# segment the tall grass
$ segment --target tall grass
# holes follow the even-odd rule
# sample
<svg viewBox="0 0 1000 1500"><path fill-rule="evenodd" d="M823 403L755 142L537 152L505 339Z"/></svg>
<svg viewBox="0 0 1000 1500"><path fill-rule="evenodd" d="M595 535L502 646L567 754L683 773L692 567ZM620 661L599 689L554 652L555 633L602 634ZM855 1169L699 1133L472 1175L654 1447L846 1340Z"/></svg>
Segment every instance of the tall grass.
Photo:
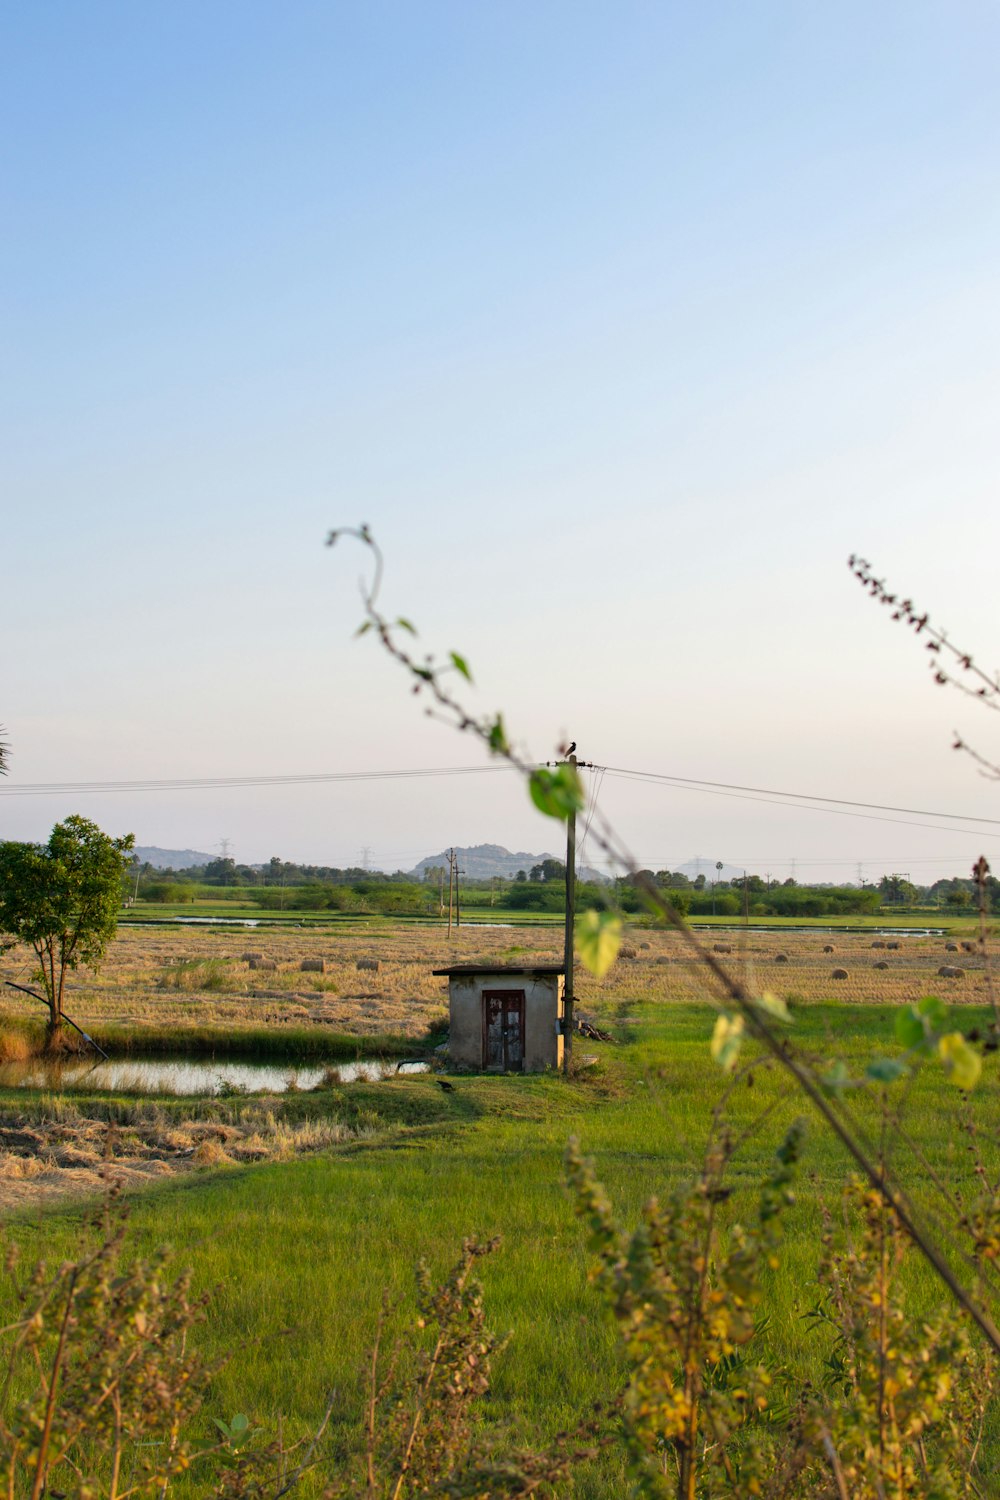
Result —
<svg viewBox="0 0 1000 1500"><path fill-rule="evenodd" d="M127 1028L110 1024L91 1028L90 1034L111 1056L201 1056L250 1060L276 1060L300 1062L333 1060L354 1061L361 1057L412 1057L430 1047L437 1037L422 1039L389 1034L361 1037L335 1033L320 1027L291 1026L246 1026L236 1029L197 1024L178 1028L149 1025L139 1028Z"/></svg>
<svg viewBox="0 0 1000 1500"><path fill-rule="evenodd" d="M41 1053L44 1043L44 1029L36 1024L11 1017L5 1017L0 1025L0 1065L7 1063L25 1062Z"/></svg>

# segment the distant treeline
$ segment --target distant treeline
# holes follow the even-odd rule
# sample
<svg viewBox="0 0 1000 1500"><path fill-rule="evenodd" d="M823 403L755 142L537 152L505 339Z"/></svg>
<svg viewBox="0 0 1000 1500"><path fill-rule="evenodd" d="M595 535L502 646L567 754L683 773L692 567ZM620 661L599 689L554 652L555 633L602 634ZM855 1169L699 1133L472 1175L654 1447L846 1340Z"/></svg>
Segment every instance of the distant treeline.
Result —
<svg viewBox="0 0 1000 1500"><path fill-rule="evenodd" d="M133 888L141 899L170 903L226 899L259 906L266 910L315 911L428 915L439 912L442 894L447 906L448 881L429 869L421 882L404 872L386 873L350 868L298 865L273 858L266 867L254 868L223 859L182 871L162 871L146 865L133 874ZM899 874L887 875L873 885L803 885L789 879L778 883L755 874L734 880L711 882L704 874L692 879L678 871L642 872L683 912L695 916L831 916L874 913L887 908L971 911L978 899L974 881L953 877L921 888ZM513 879L461 881L462 907L559 913L565 909L565 866L549 857ZM576 882L577 908L602 907L612 900L628 913L645 911L644 894L631 883L620 878L612 887ZM1000 882L990 875L986 885L992 911L1000 911Z"/></svg>

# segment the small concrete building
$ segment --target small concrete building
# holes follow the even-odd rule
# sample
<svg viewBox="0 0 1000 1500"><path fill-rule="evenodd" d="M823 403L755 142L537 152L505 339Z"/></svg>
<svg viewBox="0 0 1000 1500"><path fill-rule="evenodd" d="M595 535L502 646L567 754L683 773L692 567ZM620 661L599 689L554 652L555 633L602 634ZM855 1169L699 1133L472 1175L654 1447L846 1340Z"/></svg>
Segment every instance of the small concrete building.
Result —
<svg viewBox="0 0 1000 1500"><path fill-rule="evenodd" d="M449 980L450 1020L449 1054L456 1065L489 1072L536 1071L563 1067L564 967L556 964L492 966L463 964L432 972Z"/></svg>

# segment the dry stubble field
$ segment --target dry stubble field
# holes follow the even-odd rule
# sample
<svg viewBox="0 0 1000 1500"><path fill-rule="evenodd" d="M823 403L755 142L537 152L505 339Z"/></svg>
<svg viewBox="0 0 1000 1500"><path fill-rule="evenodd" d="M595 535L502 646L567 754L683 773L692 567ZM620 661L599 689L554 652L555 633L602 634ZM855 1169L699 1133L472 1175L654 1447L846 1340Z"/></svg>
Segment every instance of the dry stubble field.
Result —
<svg viewBox="0 0 1000 1500"><path fill-rule="evenodd" d="M185 1029L207 1025L229 1027L325 1026L374 1043L381 1034L418 1038L447 1018L447 985L431 971L454 962L527 963L561 958L562 929L488 928L469 924L451 938L439 928L265 929L122 928L98 977L80 972L70 981L65 1008L83 1025L175 1029L182 1048ZM708 946L729 949L726 960L757 989L769 989L792 1002L903 1003L932 990L950 1002L981 1003L986 997L986 976L979 952L947 952L945 938L879 939L870 932L823 934L787 930L776 933L701 933ZM705 999L707 975L675 933L638 929L628 935L618 962L601 982L577 971L577 996L584 1009L609 1018L630 1001ZM30 981L32 955L23 949L8 954L0 974L23 983ZM30 1014L31 1002L8 990L0 992L0 1017ZM245 955L253 953L276 965L276 969L252 969ZM303 972L301 964L323 959L324 972ZM942 964L960 969L958 979L938 976ZM356 966L363 960L378 960L378 972ZM847 979L832 978L835 968L847 969Z"/></svg>

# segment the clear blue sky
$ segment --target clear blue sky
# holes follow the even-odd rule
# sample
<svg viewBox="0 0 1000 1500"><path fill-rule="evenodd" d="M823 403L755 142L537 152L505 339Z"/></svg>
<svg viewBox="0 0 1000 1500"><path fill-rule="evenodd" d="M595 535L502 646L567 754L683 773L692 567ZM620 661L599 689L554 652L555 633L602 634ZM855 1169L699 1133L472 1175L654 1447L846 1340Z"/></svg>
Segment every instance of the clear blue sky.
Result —
<svg viewBox="0 0 1000 1500"><path fill-rule="evenodd" d="M462 648L475 668L481 707L502 706L524 742L543 757L567 730L598 763L994 816L1000 800L948 746L955 723L997 755L990 717L930 688L919 650L866 603L843 563L858 548L986 660L1000 660L996 613L1000 232L1000 122L995 94L1000 15L992 4L403 4L103 3L0 7L2 437L4 619L0 711L16 752L9 783L471 764L479 752L426 722L369 642L354 644L356 559L322 548L327 527L367 519L387 550L386 602L419 622L431 649ZM79 810L146 843L210 848L227 835L238 857L354 862L362 845L390 868L454 842L549 848L554 835L500 777L465 782L246 793L0 799L0 835L42 838L55 819ZM694 855L816 874L961 868L1000 842L605 782L606 807L648 862L675 864Z"/></svg>

